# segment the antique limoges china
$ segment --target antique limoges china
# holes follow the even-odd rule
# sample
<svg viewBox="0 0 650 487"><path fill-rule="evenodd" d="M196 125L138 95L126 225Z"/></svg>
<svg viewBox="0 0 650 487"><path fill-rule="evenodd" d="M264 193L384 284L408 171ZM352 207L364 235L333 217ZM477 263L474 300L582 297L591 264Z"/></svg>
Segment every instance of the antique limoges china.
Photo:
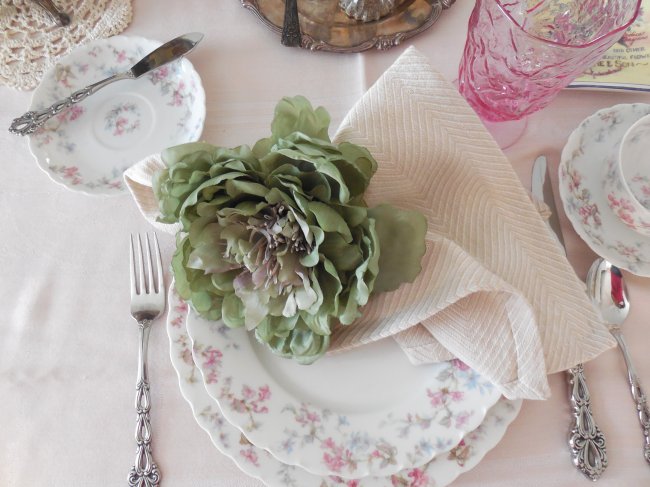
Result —
<svg viewBox="0 0 650 487"><path fill-rule="evenodd" d="M186 58L164 66L136 80L124 80L108 86L82 102L70 107L51 119L40 129L29 137L29 146L40 167L55 181L71 189L90 194L118 195L126 190L121 174L137 160L168 147L197 140L201 134L205 117L205 95L199 76ZM68 96L74 91L112 75L127 70L145 55L159 46L159 42L138 37L116 36L108 39L97 40L76 49L49 70L34 93L30 110L38 110Z"/></svg>
<svg viewBox="0 0 650 487"><path fill-rule="evenodd" d="M223 415L254 444L269 451L283 463L301 466L315 474L356 478L368 475L384 476L428 462L437 454L450 448L481 423L487 411L500 398L500 392L489 382L458 360L414 367L393 340L385 340L341 354L323 358L308 367L275 355L256 341L255 336L243 328L231 329L219 321L207 321L191 310L187 320L187 331L192 340L194 362L201 372L206 389L219 405Z"/></svg>
<svg viewBox="0 0 650 487"><path fill-rule="evenodd" d="M645 116L638 120L626 131L620 144L618 158L610 162L605 183L607 202L614 213L627 225L635 231L644 235L650 237L650 166L647 161L650 153L650 116Z"/></svg>
<svg viewBox="0 0 650 487"><path fill-rule="evenodd" d="M575 230L594 252L610 261L614 265L641 276L650 276L650 238L639 233L628 226L610 207L607 201L606 181L615 175L613 169L618 157L620 144L626 131L640 118L650 113L650 104L619 104L599 111L585 119L570 136L563 150L559 170L559 188L565 211Z"/></svg>
<svg viewBox="0 0 650 487"><path fill-rule="evenodd" d="M208 434L219 451L229 457L247 474L263 481L271 487L283 487L289 485L305 487L393 487L397 485L417 485L421 487L445 487L459 475L477 465L486 453L501 440L509 424L516 418L521 406L521 401L510 401L502 398L490 408L480 426L466 434L460 442L436 445L440 451L433 460L414 468L400 470L394 474L381 477L369 477L358 480L345 479L337 475L316 475L298 466L283 464L267 451L251 443L243 433L225 419L217 403L206 391L201 374L194 361L192 353L192 341L187 332L186 326L189 307L179 299L172 286L169 295L169 312L167 322L172 364L178 374L181 392L192 408L196 421Z"/></svg>

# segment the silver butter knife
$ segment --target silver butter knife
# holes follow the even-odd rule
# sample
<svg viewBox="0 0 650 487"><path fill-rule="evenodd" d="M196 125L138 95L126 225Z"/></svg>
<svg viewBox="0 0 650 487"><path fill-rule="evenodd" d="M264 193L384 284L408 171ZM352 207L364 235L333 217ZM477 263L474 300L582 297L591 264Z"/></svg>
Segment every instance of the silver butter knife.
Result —
<svg viewBox="0 0 650 487"><path fill-rule="evenodd" d="M127 71L117 74L72 93L69 97L56 102L49 107L39 111L29 111L22 116L13 120L8 132L19 135L25 135L33 133L49 119L74 104L78 103L113 82L128 79L136 79L162 66L178 59L189 53L203 38L203 33L189 33L169 41L148 54Z"/></svg>
<svg viewBox="0 0 650 487"><path fill-rule="evenodd" d="M567 370L570 388L570 397L573 413L573 424L570 432L569 443L574 464L583 474L591 480L598 480L608 465L606 450L605 437L596 423L592 413L590 395L585 377L583 364L577 364L576 366ZM556 205L554 200L546 157L542 155L537 158L533 165L531 191L534 198L545 203L551 209L551 214L547 222L564 250L564 244Z"/></svg>

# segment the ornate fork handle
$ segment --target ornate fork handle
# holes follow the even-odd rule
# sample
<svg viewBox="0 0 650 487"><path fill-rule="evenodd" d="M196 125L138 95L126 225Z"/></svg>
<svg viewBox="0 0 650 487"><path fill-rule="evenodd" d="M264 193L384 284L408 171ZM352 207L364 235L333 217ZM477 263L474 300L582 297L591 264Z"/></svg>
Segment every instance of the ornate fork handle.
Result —
<svg viewBox="0 0 650 487"><path fill-rule="evenodd" d="M138 365L139 364L135 403L137 418L135 437L137 444L136 459L128 477L128 487L158 487L161 475L151 453L150 399L150 389L147 371L147 347L150 330L151 320L144 320L138 324L140 341Z"/></svg>
<svg viewBox="0 0 650 487"><path fill-rule="evenodd" d="M594 420L591 409L590 395L584 374L583 364L579 364L574 368L569 369L570 398L573 409L574 424L571 430L569 442L571 449L574 464L585 476L594 481L600 477L606 468L608 463L604 436Z"/></svg>
<svg viewBox="0 0 650 487"><path fill-rule="evenodd" d="M27 135L34 132L48 120L74 104L78 103L85 99L107 85L119 80L133 78L135 78L131 72L127 72L114 75L106 79L83 88L73 93L68 97L58 101L43 110L37 111L29 111L20 117L13 120L9 130L10 133L18 135Z"/></svg>
<svg viewBox="0 0 650 487"><path fill-rule="evenodd" d="M648 409L646 396L642 388L629 354L626 342L620 330L617 326L611 326L610 331L617 341L624 358L628 371L628 380L630 387L632 396L635 402L644 438L644 457L646 461L650 463L650 410Z"/></svg>

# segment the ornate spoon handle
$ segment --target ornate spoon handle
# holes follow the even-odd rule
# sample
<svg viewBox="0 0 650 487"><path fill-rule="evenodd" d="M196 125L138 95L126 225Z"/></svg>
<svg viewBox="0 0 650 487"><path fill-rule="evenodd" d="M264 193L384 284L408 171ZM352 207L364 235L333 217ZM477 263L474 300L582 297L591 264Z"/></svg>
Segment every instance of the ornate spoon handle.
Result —
<svg viewBox="0 0 650 487"><path fill-rule="evenodd" d="M618 327L612 326L609 330L617 341L624 358L628 371L628 379L632 396L636 404L636 407L643 433L644 439L644 457L646 461L650 463L650 410L648 409L646 396L642 388L629 354L625 340Z"/></svg>
<svg viewBox="0 0 650 487"><path fill-rule="evenodd" d="M13 120L9 130L10 133L20 135L27 135L34 132L48 120L72 105L80 102L100 89L118 80L135 78L131 72L127 72L114 75L106 79L83 88L73 93L68 97L62 100L57 101L49 107L39 111L29 111L20 117Z"/></svg>
<svg viewBox="0 0 650 487"><path fill-rule="evenodd" d="M297 0L285 0L285 8L283 26L281 39L281 43L286 46L290 47L301 46L301 35L298 12Z"/></svg>
<svg viewBox="0 0 650 487"><path fill-rule="evenodd" d="M34 0L35 3L45 10L45 11L54 23L59 26L67 26L71 20L69 15L59 10L52 0Z"/></svg>
<svg viewBox="0 0 650 487"><path fill-rule="evenodd" d="M636 375L628 375L632 395L635 401L639 418L643 432L644 440L644 452L643 452L645 460L650 463L650 412L647 405L646 396L641 387L639 379Z"/></svg>
<svg viewBox="0 0 650 487"><path fill-rule="evenodd" d="M591 409L590 395L584 374L583 364L579 364L574 368L568 369L570 389L570 398L573 410L574 424L571 430L569 442L571 449L574 464L585 476L594 481L600 477L606 468L608 463L604 436L594 420Z"/></svg>
<svg viewBox="0 0 650 487"><path fill-rule="evenodd" d="M137 444L136 459L128 477L128 487L158 487L161 476L151 452L151 427L149 414L150 410L150 390L147 371L147 349L151 320L142 320L139 327L139 335L140 341L138 365L138 373L135 404L137 415L135 437Z"/></svg>

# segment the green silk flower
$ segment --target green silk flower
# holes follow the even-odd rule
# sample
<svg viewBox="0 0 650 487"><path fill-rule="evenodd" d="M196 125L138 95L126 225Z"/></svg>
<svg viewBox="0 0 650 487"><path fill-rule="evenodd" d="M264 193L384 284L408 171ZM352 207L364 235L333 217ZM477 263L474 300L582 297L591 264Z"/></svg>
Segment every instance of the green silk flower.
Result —
<svg viewBox="0 0 650 487"><path fill-rule="evenodd" d="M229 149L202 143L190 143L164 150L162 157L167 167L155 176L153 187L161 213L160 222L182 224L172 262L177 291L200 315L213 320L221 320L230 327L245 327L277 354L308 364L324 354L329 346L332 329L336 325L350 325L359 317L372 292L395 290L402 282L413 280L421 270L420 261L425 251L426 219L418 212L399 210L387 204L368 209L362 197L378 165L366 148L349 143L333 144L328 136L329 116L322 107L314 109L304 97L283 98L276 108L271 137L258 141L252 149L246 146Z"/></svg>

